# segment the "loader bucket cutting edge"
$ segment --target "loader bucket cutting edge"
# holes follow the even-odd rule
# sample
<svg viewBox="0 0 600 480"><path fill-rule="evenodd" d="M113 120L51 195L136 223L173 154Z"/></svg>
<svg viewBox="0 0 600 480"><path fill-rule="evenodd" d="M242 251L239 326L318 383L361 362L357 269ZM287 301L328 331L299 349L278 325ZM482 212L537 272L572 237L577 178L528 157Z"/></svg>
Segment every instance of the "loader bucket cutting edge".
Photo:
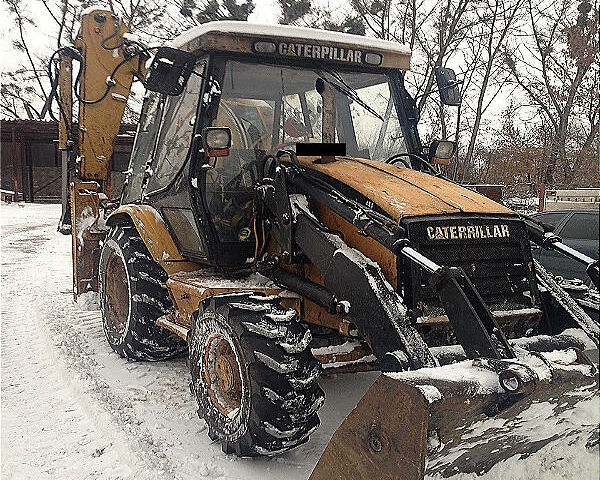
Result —
<svg viewBox="0 0 600 480"><path fill-rule="evenodd" d="M440 367L380 375L361 400L336 431L308 480L346 480L350 478L388 480L417 480L448 477L457 473L485 473L497 463L515 455L528 456L549 443L574 434L565 423L557 420L556 429L541 438L532 438L530 427L526 424L527 416L552 418L574 407L580 400L596 394L598 381L596 368L579 350L569 349L540 355L518 355L518 359L506 362L515 366L514 371L526 371L535 373L527 385L522 385L521 393L510 393L501 386L499 373L490 369L492 361L480 359Z"/></svg>

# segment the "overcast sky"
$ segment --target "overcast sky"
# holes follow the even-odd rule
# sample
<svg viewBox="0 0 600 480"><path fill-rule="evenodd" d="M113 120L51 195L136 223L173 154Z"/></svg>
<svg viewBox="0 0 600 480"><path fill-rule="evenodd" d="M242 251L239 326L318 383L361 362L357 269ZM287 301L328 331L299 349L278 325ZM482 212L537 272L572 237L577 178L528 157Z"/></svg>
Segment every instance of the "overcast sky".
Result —
<svg viewBox="0 0 600 480"><path fill-rule="evenodd" d="M33 52L38 54L51 53L56 47L56 40L50 35L55 33L55 23L39 1L32 0L22 0L21 5L23 5L28 15L36 23L36 27L26 26L26 39ZM13 16L9 13L5 2L0 2L0 38L1 42L0 53L2 60L2 70L13 68L28 61L23 54L12 47L12 42L18 35L18 30L15 26ZM272 24L277 23L280 9L276 5L276 0L255 0L255 8L249 19L250 22Z"/></svg>
<svg viewBox="0 0 600 480"><path fill-rule="evenodd" d="M55 23L38 0L20 0L25 11L36 23L36 27L26 26L26 39L34 55L50 55L56 48L56 39L51 36L56 33ZM1 41L0 53L2 60L2 72L6 69L13 69L21 64L28 66L27 59L23 53L15 50L12 46L12 42L18 34L18 30L15 26L13 16L9 13L5 3L0 2L0 20L1 24L0 37ZM255 0L255 8L248 21L256 23L276 24L280 13L276 0ZM496 98L486 113L486 117L490 118L498 114L505 104L502 98ZM327 3L330 7L337 5L341 7L347 3L343 0L317 0L317 2ZM451 66L458 70L462 59L458 57L451 60Z"/></svg>

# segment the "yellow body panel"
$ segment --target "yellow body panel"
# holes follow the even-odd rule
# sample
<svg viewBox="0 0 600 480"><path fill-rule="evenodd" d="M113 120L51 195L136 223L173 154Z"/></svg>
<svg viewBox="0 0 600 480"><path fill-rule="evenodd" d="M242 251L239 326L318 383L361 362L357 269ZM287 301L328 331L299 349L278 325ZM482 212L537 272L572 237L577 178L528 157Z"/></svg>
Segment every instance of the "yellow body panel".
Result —
<svg viewBox="0 0 600 480"><path fill-rule="evenodd" d="M339 156L335 162L314 164L316 157L299 157L300 164L313 170L330 176L356 190L381 208L398 221L405 217L459 213L494 214L516 214L507 208L475 192L445 180L407 168L402 168L374 161Z"/></svg>
<svg viewBox="0 0 600 480"><path fill-rule="evenodd" d="M180 253L164 221L158 211L149 205L122 205L112 213L107 220L107 224L119 223L117 216L124 214L131 218L135 227L145 244L154 260L161 265L166 272L170 275L177 272L194 270L198 268L197 264L187 261Z"/></svg>
<svg viewBox="0 0 600 480"><path fill-rule="evenodd" d="M289 308L293 308L300 312L300 297L279 287L265 277L257 274L238 280L224 278L221 274L210 268L205 268L191 272L181 272L171 275L167 281L167 286L176 307L176 314L175 323L188 327L191 326L191 314L198 309L199 302L216 295L246 291L252 291L264 295L277 295L282 297L282 304Z"/></svg>

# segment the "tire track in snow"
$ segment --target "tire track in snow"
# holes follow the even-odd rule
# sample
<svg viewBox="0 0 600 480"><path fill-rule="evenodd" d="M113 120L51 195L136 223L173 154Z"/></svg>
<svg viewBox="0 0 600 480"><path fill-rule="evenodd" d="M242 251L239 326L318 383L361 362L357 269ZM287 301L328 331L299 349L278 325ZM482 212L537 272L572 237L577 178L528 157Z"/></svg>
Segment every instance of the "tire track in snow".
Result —
<svg viewBox="0 0 600 480"><path fill-rule="evenodd" d="M3 478L118 478L130 475L131 454L126 444L119 441L105 429L101 429L86 407L80 403L71 383L57 367L55 355L39 327L38 312L24 306L8 306L5 302L2 309L2 432L2 452Z"/></svg>
<svg viewBox="0 0 600 480"><path fill-rule="evenodd" d="M64 311L53 296L48 296L48 286L57 284L56 279L62 273L51 268L62 264L50 258L54 253L47 242L68 243L69 238L55 235L55 218L43 218L36 227L22 227L2 228L2 339L2 478L139 478L148 479L174 477L163 465L159 452L150 452L146 449L132 450L130 443L114 424L132 420L117 414L122 408L112 398L104 404L112 406L109 410L90 401L82 390L80 380L86 377L82 361L66 364L47 334L54 333L54 342L59 338L60 350L64 351L65 347L75 353L73 346L80 340L56 320L72 309L69 301L70 293L59 294ZM92 381L87 384L86 393L100 394L103 389L102 385ZM89 322L99 315L89 313ZM67 360L75 360L70 354Z"/></svg>
<svg viewBox="0 0 600 480"><path fill-rule="evenodd" d="M131 467L131 473L114 473L102 470L97 478L167 478L182 479L215 478L233 480L253 479L270 480L298 480L307 478L335 429L378 374L354 375L351 389L343 378L325 378L321 382L329 398L322 410L322 425L306 444L277 458L241 459L222 453L219 445L210 442L205 431L205 424L196 414L196 402L188 391L189 371L183 359L157 363L129 362L117 356L105 342L99 311L84 312L72 303L71 283L70 238L56 233L55 221L58 217L59 207L53 206L50 220L42 219L33 221L21 211L14 219L16 224L3 229L3 249L5 254L2 259L3 276L18 279L3 297L22 305L25 312L38 312L39 333L47 340L58 360L52 367L60 371L71 386L73 400L99 424L96 428L108 439L124 437L123 444L132 451L129 459L114 458L117 463L124 463ZM74 463L82 459L67 455L62 461ZM5 218L6 207L2 207L2 223L11 222L12 218ZM45 206L27 205L29 212ZM15 308L10 307L7 313L14 314ZM98 458L105 457L110 449Z"/></svg>

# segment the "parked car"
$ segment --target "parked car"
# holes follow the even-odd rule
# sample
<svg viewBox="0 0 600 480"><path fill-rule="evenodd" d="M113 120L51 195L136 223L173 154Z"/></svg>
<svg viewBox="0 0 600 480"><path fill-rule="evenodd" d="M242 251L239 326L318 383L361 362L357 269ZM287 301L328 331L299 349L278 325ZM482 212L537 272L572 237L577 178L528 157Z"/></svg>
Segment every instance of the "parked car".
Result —
<svg viewBox="0 0 600 480"><path fill-rule="evenodd" d="M599 255L599 221L600 213L598 209L570 209L553 211L535 214L530 217L554 227L554 233L561 237L565 244L593 258L597 259ZM533 245L533 255L546 269L555 275L561 276L565 279L580 279L589 285L589 278L585 271L585 266L580 263L552 250L546 250Z"/></svg>

